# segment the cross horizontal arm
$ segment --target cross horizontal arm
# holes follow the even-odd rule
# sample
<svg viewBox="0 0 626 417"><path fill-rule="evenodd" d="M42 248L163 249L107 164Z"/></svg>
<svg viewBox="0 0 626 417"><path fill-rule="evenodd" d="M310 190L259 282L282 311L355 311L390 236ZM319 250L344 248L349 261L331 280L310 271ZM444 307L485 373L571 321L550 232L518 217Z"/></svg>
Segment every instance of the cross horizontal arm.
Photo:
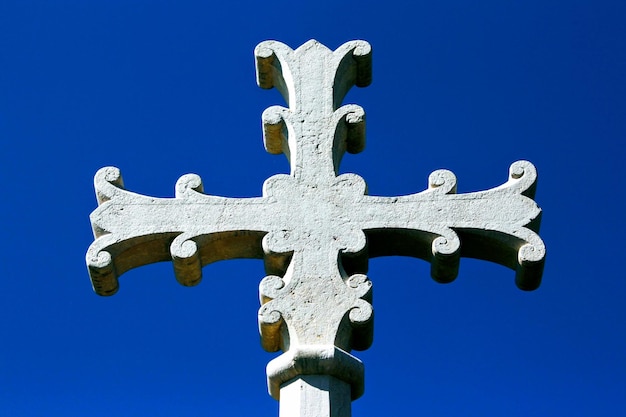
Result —
<svg viewBox="0 0 626 417"><path fill-rule="evenodd" d="M414 256L432 262L432 276L440 282L448 282L456 278L460 256L489 260L516 270L516 283L520 289L533 290L540 284L545 256L545 246L537 234L541 211L530 197L534 191L537 177L535 167L527 161L519 161L511 165L508 182L491 190L455 195L456 179L451 172L442 170L432 173L429 182L430 188L424 192L402 197L364 197L355 212L361 214L358 221L368 237L369 257L396 255Z"/></svg>
<svg viewBox="0 0 626 417"><path fill-rule="evenodd" d="M266 198L229 198L210 196L202 193L202 184L199 177L191 174L181 177L176 185L176 198L157 198L140 195L124 189L121 174L117 168L108 167L99 170L95 177L95 188L100 205L90 216L96 239L89 248L86 256L94 290L101 295L112 295L118 288L117 277L132 268L156 262L172 260L177 279L183 285L196 285L201 278L201 267L217 260L239 258L263 258L261 239L268 230L268 207L273 203Z"/></svg>

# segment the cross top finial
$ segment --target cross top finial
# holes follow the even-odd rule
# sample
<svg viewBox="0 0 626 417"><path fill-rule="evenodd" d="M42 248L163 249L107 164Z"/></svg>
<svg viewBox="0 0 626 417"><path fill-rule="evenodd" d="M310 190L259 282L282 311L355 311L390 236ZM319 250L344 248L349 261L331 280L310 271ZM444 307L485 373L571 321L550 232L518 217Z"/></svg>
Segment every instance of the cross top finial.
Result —
<svg viewBox="0 0 626 417"><path fill-rule="evenodd" d="M264 141L269 153L284 153L290 161L291 174L273 176L264 182L262 198L228 198L205 195L199 175L183 175L176 184L176 198L152 198L126 191L118 168L103 168L96 174L95 183L99 206L90 216L96 239L87 251L87 264L96 293L109 296L118 289L118 276L132 267L172 259L177 280L185 286L199 283L203 266L218 260L238 258L264 258L268 275L260 281L259 328L264 349L285 352L267 365L268 385L271 395L281 401L281 415L349 417L350 401L363 394L363 364L349 351L367 349L372 341L372 285L366 274L368 258L391 255L413 256L431 262L431 277L440 282L450 282L456 278L461 256L491 260L516 270L516 284L527 291L539 287L546 249L537 233L541 211L533 200L537 174L531 162L519 161L511 165L508 181L499 187L479 192L456 195L456 177L447 169L431 173L426 191L400 197L369 197L364 179L354 174L338 174L338 166L345 151L356 153L364 148L365 114L361 106L340 104L352 85L365 86L371 82L371 48L366 41L351 41L332 51L313 39L294 51L278 41L264 41L255 49L258 84L263 88L278 87L289 107L272 106L263 113Z"/></svg>
<svg viewBox="0 0 626 417"><path fill-rule="evenodd" d="M314 39L294 50L277 41L262 42L255 49L257 68L257 82L260 87L268 89L274 87L279 90L290 108L272 106L263 113L265 147L268 152L276 154L284 153L290 160L292 176L305 181L309 179L317 183L323 177L328 181L336 176L340 161L345 151L352 153L360 152L364 146L364 111L360 106L352 105L340 107L345 96L353 85L364 87L371 83L371 47L366 41L351 41L332 51Z"/></svg>

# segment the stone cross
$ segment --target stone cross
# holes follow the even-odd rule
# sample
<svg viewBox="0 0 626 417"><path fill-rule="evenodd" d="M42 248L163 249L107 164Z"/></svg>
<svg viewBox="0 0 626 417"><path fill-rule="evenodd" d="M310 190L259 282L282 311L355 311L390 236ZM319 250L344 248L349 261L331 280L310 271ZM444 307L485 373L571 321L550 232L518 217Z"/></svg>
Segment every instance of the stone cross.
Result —
<svg viewBox="0 0 626 417"><path fill-rule="evenodd" d="M344 152L359 153L364 147L365 115L361 106L341 103L351 86L365 87L371 83L371 47L366 41L350 41L332 51L313 39L295 50L277 41L260 42L255 51L258 86L267 89L278 88L289 107L271 106L262 115L265 149L272 154L285 154L290 163L290 175L274 175L265 181L261 198L227 198L205 194L199 175L183 175L176 184L175 198L148 197L125 190L119 169L111 167L100 169L94 179L99 207L90 215L95 239L85 255L94 290L101 295L112 295L118 290L118 277L129 269L159 261L172 261L176 278L184 286L200 283L202 267L214 261L237 258L263 258L268 275L260 281L260 307L258 319L263 349L285 352L267 364L269 394L279 401L281 417L350 417L351 401L362 396L364 388L364 366L350 351L367 349L371 345L373 324L372 284L365 274L369 257L400 255L418 257L431 263L431 276L440 283L455 280L461 256L490 260L516 270L516 285L525 291L539 287L546 247L537 234L541 211L533 200L537 172L532 164L523 160L512 164L506 184L484 191L456 195L456 178L449 170L437 170L430 175L426 191L399 197L368 196L364 179L354 174L337 174Z"/></svg>

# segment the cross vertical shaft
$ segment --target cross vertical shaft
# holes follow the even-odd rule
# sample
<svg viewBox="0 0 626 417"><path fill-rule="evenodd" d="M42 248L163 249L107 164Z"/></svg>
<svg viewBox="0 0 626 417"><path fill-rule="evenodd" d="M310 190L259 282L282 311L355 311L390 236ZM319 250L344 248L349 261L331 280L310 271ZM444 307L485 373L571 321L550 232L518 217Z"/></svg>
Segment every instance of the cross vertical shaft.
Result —
<svg viewBox="0 0 626 417"><path fill-rule="evenodd" d="M338 175L341 159L345 152L357 153L364 149L365 113L359 105L341 105L351 86L366 87L371 81L371 48L366 41L351 41L332 51L313 39L295 50L277 41L264 41L255 48L258 86L279 89L289 107L271 106L262 114L265 149L270 153L287 155L291 173L275 175L264 181L262 197L227 198L205 194L200 177L191 173L178 179L175 198L153 198L125 190L119 169L107 166L96 173L95 184L99 207L90 215L95 239L87 252L86 260L94 290L101 295L113 295L118 289L118 277L129 269L154 262L172 260L177 281L188 287L200 283L203 266L218 260L241 258L263 258L268 275L259 283L260 303L258 318L262 347L271 352L284 352L267 364L268 391L280 404L280 417L350 417L350 403L364 392L364 366L351 352L369 348L373 338L372 283L365 274L369 257L399 255L417 257L431 263L431 276L440 283L451 282L457 275L461 256L490 260L516 270L516 285L525 291L539 287L546 249L538 234L541 211L533 200L537 175L533 164L523 160L511 164L508 180L498 188L456 195L456 177L448 170L437 170L430 175L426 191L399 197L369 197L365 181L355 173Z"/></svg>

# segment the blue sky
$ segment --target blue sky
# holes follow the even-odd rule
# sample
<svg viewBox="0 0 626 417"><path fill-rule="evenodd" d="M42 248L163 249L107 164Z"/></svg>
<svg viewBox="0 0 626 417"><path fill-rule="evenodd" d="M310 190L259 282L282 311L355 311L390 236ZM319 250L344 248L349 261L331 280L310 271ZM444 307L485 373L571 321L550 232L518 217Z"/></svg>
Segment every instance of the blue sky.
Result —
<svg viewBox="0 0 626 417"><path fill-rule="evenodd" d="M462 416L626 416L626 275L623 268L626 201L622 190L626 129L626 3L619 1L385 1L233 1L220 3L172 1L6 0L0 4L0 172L3 177L0 318L0 416L276 416L279 405L265 393L265 364L277 355L262 351L257 334L258 282L265 276L261 260L235 260L206 266L202 284L189 289L176 284L170 263L145 266L123 275L117 295L105 298L93 294L83 258L92 238L88 215L96 206L92 180L100 166L119 166L129 190L161 197L173 197L175 181L186 172L201 174L208 194L238 197L260 195L263 181L272 174L289 172L286 159L263 151L260 116L265 107L283 102L276 91L259 90L255 83L253 48L261 41L275 38L295 48L313 37L333 49L351 39L366 39L373 46L373 84L350 92L345 102L359 103L367 112L367 146L362 154L345 156L341 172L356 172L367 180L371 195L402 195L424 190L429 172L444 167L457 174L459 192L482 190L506 182L509 164L521 158L534 162L540 174L536 199L544 211L541 230L548 252L542 287L531 293L516 289L512 270L482 261L463 259L457 281L444 285L431 281L427 262L397 257L372 259L368 275L374 283L375 335L373 347L356 355L366 363L366 394L352 404L354 417L394 415Z"/></svg>

